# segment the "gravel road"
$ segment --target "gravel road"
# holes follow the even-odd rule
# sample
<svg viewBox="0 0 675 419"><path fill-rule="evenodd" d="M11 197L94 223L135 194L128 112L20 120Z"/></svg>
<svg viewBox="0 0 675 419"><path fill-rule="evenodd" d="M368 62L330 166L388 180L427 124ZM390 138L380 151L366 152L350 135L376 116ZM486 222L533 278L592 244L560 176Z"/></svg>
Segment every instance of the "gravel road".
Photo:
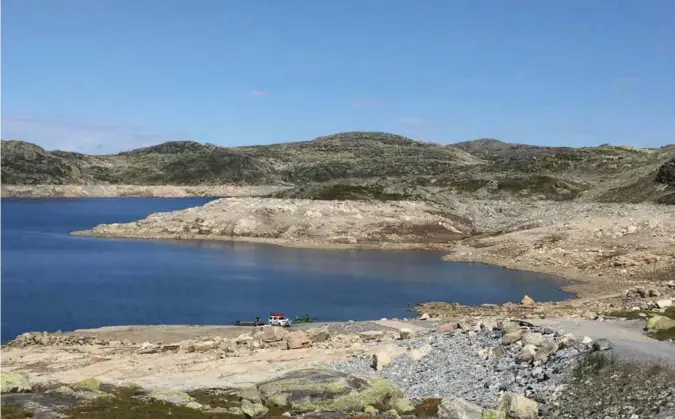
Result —
<svg viewBox="0 0 675 419"><path fill-rule="evenodd" d="M537 319L537 324L547 325L555 328L560 327L577 336L588 336L594 339L605 338L612 342L614 354L622 358L641 361L659 362L675 366L675 344L650 338L643 333L644 321L598 321L571 319Z"/></svg>

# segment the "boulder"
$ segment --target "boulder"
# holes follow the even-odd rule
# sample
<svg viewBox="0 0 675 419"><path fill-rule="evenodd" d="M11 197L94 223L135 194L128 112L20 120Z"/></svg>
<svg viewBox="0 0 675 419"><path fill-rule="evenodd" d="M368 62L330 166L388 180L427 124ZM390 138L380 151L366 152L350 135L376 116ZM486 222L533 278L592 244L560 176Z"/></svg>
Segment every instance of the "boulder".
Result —
<svg viewBox="0 0 675 419"><path fill-rule="evenodd" d="M276 327L268 325L264 326L261 338L263 342L268 343L278 342L284 340L288 336L288 332L280 327Z"/></svg>
<svg viewBox="0 0 675 419"><path fill-rule="evenodd" d="M415 409L415 408L409 399L405 398L399 398L394 401L393 406L397 413L402 414L408 414L412 413Z"/></svg>
<svg viewBox="0 0 675 419"><path fill-rule="evenodd" d="M541 346L542 342L542 334L540 333L528 332L529 333L524 333L522 336L522 341L523 345L528 345Z"/></svg>
<svg viewBox="0 0 675 419"><path fill-rule="evenodd" d="M363 410L363 412L370 416L376 416L379 412L379 410L373 406L371 405L367 405Z"/></svg>
<svg viewBox="0 0 675 419"><path fill-rule="evenodd" d="M491 356L495 356L499 357L500 356L504 356L506 352L503 346L498 346L490 349L490 352L489 352Z"/></svg>
<svg viewBox="0 0 675 419"><path fill-rule="evenodd" d="M420 317L419 320L430 320L431 316L427 313L423 313Z"/></svg>
<svg viewBox="0 0 675 419"><path fill-rule="evenodd" d="M248 400L255 403L261 403L262 401L261 395L256 387L249 387L239 390L238 393L239 397L243 400Z"/></svg>
<svg viewBox="0 0 675 419"><path fill-rule="evenodd" d="M76 396L76 392L71 387L65 386L60 386L56 388L57 389L47 391L47 393L57 393L69 395Z"/></svg>
<svg viewBox="0 0 675 419"><path fill-rule="evenodd" d="M536 351L534 361L544 362L553 354L558 350L559 346L554 342L545 342Z"/></svg>
<svg viewBox="0 0 675 419"><path fill-rule="evenodd" d="M269 412L269 409L263 405L259 403L254 403L248 400L244 399L241 404L241 409L244 414L248 417L253 418L261 418Z"/></svg>
<svg viewBox="0 0 675 419"><path fill-rule="evenodd" d="M311 341L305 332L301 331L295 331L289 333L286 339L287 349L298 349L307 347L311 346Z"/></svg>
<svg viewBox="0 0 675 419"><path fill-rule="evenodd" d="M538 419L538 403L519 394L511 393L505 393L496 410L505 415L507 419Z"/></svg>
<svg viewBox="0 0 675 419"><path fill-rule="evenodd" d="M457 323L447 323L440 326L436 329L436 332L440 334L447 334L455 332L457 329Z"/></svg>
<svg viewBox="0 0 675 419"><path fill-rule="evenodd" d="M197 341L193 343L193 350L196 352L205 352L211 350L217 349L219 347L219 343L213 340L206 340L204 341Z"/></svg>
<svg viewBox="0 0 675 419"><path fill-rule="evenodd" d="M573 334L565 334L560 337L558 344L559 344L559 348L562 349L574 346L576 342L576 340Z"/></svg>
<svg viewBox="0 0 675 419"><path fill-rule="evenodd" d="M399 332L399 338L403 340L411 338L413 335L414 334L412 330L408 328L401 328Z"/></svg>
<svg viewBox="0 0 675 419"><path fill-rule="evenodd" d="M372 362L371 367L377 371L381 370L385 366L392 362L399 356L406 353L406 349L393 344L386 344L376 349L372 356Z"/></svg>
<svg viewBox="0 0 675 419"><path fill-rule="evenodd" d="M522 330L519 324L514 322L506 321L508 322L500 322L499 327L502 331L503 336L504 335L517 332L522 333Z"/></svg>
<svg viewBox="0 0 675 419"><path fill-rule="evenodd" d="M593 342L593 350L598 351L603 351L608 350L612 348L611 343L606 339L602 338L597 340Z"/></svg>
<svg viewBox="0 0 675 419"><path fill-rule="evenodd" d="M521 349L518 354L517 359L518 362L528 362L534 360L534 359L536 355L536 347L533 345L526 345L521 348Z"/></svg>
<svg viewBox="0 0 675 419"><path fill-rule="evenodd" d="M96 391L100 390L101 386L101 381L95 378L90 378L83 380L78 383L74 386L76 388L75 389L91 391Z"/></svg>
<svg viewBox="0 0 675 419"><path fill-rule="evenodd" d="M505 345L509 345L521 340L522 336L522 332L519 330L520 331L505 334L502 338L502 344Z"/></svg>
<svg viewBox="0 0 675 419"><path fill-rule="evenodd" d="M447 398L443 398L438 407L437 417L444 419L482 419L482 408L470 402L460 398L452 397Z"/></svg>
<svg viewBox="0 0 675 419"><path fill-rule="evenodd" d="M521 301L521 305L525 306L530 307L536 306L536 302L530 297L527 295L525 295Z"/></svg>
<svg viewBox="0 0 675 419"><path fill-rule="evenodd" d="M667 330L675 327L675 320L669 318L664 316L657 315L650 318L647 323L647 328L659 331L660 330Z"/></svg>
<svg viewBox="0 0 675 419"><path fill-rule="evenodd" d="M326 329L319 329L313 331L309 334L311 341L317 343L329 341L331 336L329 331Z"/></svg>
<svg viewBox="0 0 675 419"><path fill-rule="evenodd" d="M163 388L155 388L149 393L148 397L155 400L161 401L172 404L184 406L192 402L196 402L196 400L192 397L186 393L179 391Z"/></svg>
<svg viewBox="0 0 675 419"><path fill-rule="evenodd" d="M403 396L402 392L386 379L370 377L357 377L348 374L327 369L306 369L292 372L278 378L258 384L258 388L264 401L272 397L285 396L292 411L297 413L317 411L361 412L367 405L388 407L397 399Z"/></svg>
<svg viewBox="0 0 675 419"><path fill-rule="evenodd" d="M427 344L424 345L418 348L414 348L409 350L408 355L413 361L417 361L421 359L430 353L432 349L431 345Z"/></svg>
<svg viewBox="0 0 675 419"><path fill-rule="evenodd" d="M7 371L2 371L0 374L0 393L30 392L32 388L27 378L23 375L15 372Z"/></svg>
<svg viewBox="0 0 675 419"><path fill-rule="evenodd" d="M591 345L593 341L593 339L587 336L584 336L581 341L582 344L587 345Z"/></svg>
<svg viewBox="0 0 675 419"><path fill-rule="evenodd" d="M671 299L664 299L662 300L656 301L656 304L658 308L662 309L671 307L673 304L673 300Z"/></svg>

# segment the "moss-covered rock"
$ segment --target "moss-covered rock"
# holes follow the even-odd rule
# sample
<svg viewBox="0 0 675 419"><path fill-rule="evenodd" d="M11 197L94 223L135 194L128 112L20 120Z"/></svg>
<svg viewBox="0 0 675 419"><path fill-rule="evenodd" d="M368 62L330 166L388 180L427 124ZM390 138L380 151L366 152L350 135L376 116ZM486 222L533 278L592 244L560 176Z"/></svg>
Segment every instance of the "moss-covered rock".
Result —
<svg viewBox="0 0 675 419"><path fill-rule="evenodd" d="M410 414L410 413L415 411L415 408L409 399L405 398L399 398L394 401L393 406L396 411L401 414Z"/></svg>
<svg viewBox="0 0 675 419"><path fill-rule="evenodd" d="M32 388L27 378L21 374L15 372L7 371L3 371L0 375L0 392L4 394L5 393L22 392L30 392Z"/></svg>
<svg viewBox="0 0 675 419"><path fill-rule="evenodd" d="M369 405L381 408L392 406L395 400L403 396L402 392L387 380L380 378L362 378L326 369L308 369L289 373L282 377L257 385L263 399L266 403L270 400L286 400L293 412L328 411L354 412L361 411Z"/></svg>
<svg viewBox="0 0 675 419"><path fill-rule="evenodd" d="M650 318L647 323L647 329L653 329L657 331L667 330L670 329L675 328L675 320L669 318L664 316L657 315Z"/></svg>
<svg viewBox="0 0 675 419"><path fill-rule="evenodd" d="M367 415L374 416L378 414L379 412L379 410L373 406L372 405L368 405L364 408L363 412L367 414Z"/></svg>
<svg viewBox="0 0 675 419"><path fill-rule="evenodd" d="M244 414L248 417L253 418L258 418L262 417L268 413L269 409L263 405L259 403L254 403L248 400L243 400L241 405L241 409Z"/></svg>
<svg viewBox="0 0 675 419"><path fill-rule="evenodd" d="M184 406L192 402L197 402L194 398L186 393L180 391L172 390L164 388L154 388L148 396L151 399L173 404L178 405Z"/></svg>
<svg viewBox="0 0 675 419"><path fill-rule="evenodd" d="M503 414L508 419L538 419L538 404L533 400L527 398L519 394L511 393L506 393L501 400L496 410L497 410L498 414Z"/></svg>
<svg viewBox="0 0 675 419"><path fill-rule="evenodd" d="M101 381L95 378L90 378L83 380L78 383L74 386L75 388L80 390L97 391L101 389L101 385L102 385Z"/></svg>
<svg viewBox="0 0 675 419"><path fill-rule="evenodd" d="M483 409L481 419L506 419L506 416L505 412L496 410L494 409Z"/></svg>

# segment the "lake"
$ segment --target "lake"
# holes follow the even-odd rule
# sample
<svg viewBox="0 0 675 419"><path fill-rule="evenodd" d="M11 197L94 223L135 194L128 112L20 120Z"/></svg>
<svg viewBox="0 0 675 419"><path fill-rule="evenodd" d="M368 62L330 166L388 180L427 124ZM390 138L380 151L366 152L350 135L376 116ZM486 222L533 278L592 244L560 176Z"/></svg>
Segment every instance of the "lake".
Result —
<svg viewBox="0 0 675 419"><path fill-rule="evenodd" d="M572 296L558 289L563 283L562 278L478 264L442 262L440 253L428 252L357 250L349 251L292 249L270 245L235 242L194 242L109 239L68 236L70 231L87 229L101 223L128 222L143 218L150 214L201 205L211 200L206 198L110 198L62 199L2 199L2 342L7 341L26 331L54 331L115 325L160 324L230 324L238 319L251 320L256 316L266 317L270 311L281 311L290 316L310 314L322 321L360 320L410 316L409 305L427 301L451 301L466 304L499 303L520 300L525 293L540 301L562 300Z"/></svg>

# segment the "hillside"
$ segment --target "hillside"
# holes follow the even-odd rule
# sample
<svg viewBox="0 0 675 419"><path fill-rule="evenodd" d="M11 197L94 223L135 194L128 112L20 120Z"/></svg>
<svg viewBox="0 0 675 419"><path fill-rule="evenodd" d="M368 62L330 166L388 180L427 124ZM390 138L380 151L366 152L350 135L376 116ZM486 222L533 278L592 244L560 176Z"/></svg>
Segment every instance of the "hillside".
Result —
<svg viewBox="0 0 675 419"><path fill-rule="evenodd" d="M672 175L675 146L652 149L606 146L582 148L548 147L506 143L491 138L446 145L421 142L393 134L370 132L349 132L316 138L311 141L244 147L224 147L194 142L171 142L112 155L89 155L60 151L47 151L33 144L17 141L2 141L2 180L4 185L68 184L183 185L285 185L297 187L278 193L283 197L319 199L371 199L380 200L401 199L428 200L446 203L453 194L483 198L531 197L536 199L569 200L575 199L608 202L642 202L675 203L675 186Z"/></svg>

